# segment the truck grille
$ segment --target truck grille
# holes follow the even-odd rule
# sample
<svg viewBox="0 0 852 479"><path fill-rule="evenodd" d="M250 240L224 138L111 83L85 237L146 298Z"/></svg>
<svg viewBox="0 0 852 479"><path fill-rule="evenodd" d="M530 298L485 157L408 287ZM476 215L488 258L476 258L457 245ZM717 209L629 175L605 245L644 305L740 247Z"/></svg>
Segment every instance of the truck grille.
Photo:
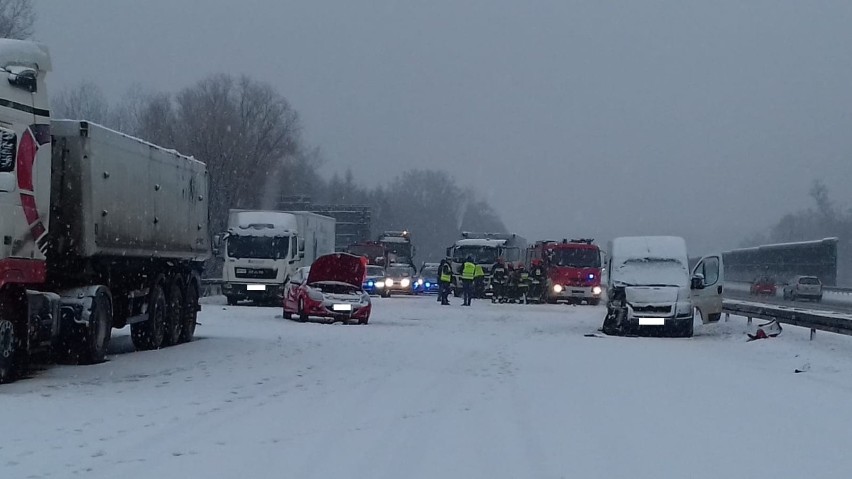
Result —
<svg viewBox="0 0 852 479"><path fill-rule="evenodd" d="M237 278L254 279L275 279L277 276L277 270L270 268L235 268L235 275Z"/></svg>

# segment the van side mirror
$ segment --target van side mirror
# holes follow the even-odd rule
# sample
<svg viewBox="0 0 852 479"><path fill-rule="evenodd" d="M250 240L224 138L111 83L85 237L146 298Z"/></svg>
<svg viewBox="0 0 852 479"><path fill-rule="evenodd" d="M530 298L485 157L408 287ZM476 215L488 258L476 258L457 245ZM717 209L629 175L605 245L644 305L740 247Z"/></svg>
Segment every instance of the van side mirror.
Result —
<svg viewBox="0 0 852 479"><path fill-rule="evenodd" d="M705 277L701 274L695 274L691 279L691 286L690 284L691 289L696 290L704 289L705 285Z"/></svg>

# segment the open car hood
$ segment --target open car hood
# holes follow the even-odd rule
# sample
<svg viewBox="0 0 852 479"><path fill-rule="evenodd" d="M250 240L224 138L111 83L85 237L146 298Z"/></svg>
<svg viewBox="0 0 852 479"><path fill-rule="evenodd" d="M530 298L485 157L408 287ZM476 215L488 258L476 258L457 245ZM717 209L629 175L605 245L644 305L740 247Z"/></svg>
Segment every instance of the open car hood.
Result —
<svg viewBox="0 0 852 479"><path fill-rule="evenodd" d="M366 258L344 253L335 253L322 256L316 259L311 266L307 280L307 284L330 281L343 283L351 285L357 288L361 287L365 278L367 266L367 262Z"/></svg>

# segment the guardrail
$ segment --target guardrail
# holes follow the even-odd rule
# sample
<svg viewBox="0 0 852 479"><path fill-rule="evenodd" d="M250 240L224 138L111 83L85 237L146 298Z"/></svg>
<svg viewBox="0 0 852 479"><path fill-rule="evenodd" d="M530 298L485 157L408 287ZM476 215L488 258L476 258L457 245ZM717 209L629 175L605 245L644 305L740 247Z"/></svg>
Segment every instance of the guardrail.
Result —
<svg viewBox="0 0 852 479"><path fill-rule="evenodd" d="M732 314L746 317L750 325L753 318L767 320L774 320L780 323L810 328L810 339L813 340L817 330L847 335L852 335L852 314L847 314L824 311L807 310L791 307L772 305L762 303L725 299L723 303L723 311L726 315L726 322Z"/></svg>

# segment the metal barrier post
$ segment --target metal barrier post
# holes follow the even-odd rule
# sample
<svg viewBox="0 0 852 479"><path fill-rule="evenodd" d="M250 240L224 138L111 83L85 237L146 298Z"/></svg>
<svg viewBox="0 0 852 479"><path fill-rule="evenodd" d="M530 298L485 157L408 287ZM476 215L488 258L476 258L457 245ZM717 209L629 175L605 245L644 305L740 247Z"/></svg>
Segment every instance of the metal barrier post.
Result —
<svg viewBox="0 0 852 479"><path fill-rule="evenodd" d="M810 331L810 340L812 341L814 338L816 333L816 329L815 328L811 328Z"/></svg>

